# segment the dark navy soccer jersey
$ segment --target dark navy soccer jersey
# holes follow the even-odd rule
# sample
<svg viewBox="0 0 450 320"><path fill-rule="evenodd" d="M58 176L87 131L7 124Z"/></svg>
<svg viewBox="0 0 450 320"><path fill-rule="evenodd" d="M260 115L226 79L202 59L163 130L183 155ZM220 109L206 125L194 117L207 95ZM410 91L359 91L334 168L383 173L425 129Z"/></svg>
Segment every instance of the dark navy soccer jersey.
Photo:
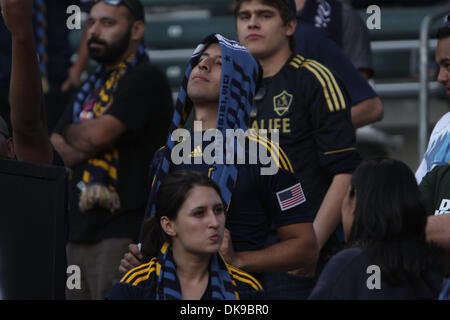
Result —
<svg viewBox="0 0 450 320"><path fill-rule="evenodd" d="M318 209L334 175L342 173L351 173L360 162L360 157L355 147L355 131L351 120L349 103L347 95L340 82L329 70L314 60L307 60L298 55L293 55L278 73L274 76L263 80L266 91L264 98L256 102L257 112L256 118L251 120L251 128L256 129L279 130L279 137L280 146L284 149L297 176L301 182L307 198L315 214Z"/></svg>
<svg viewBox="0 0 450 320"><path fill-rule="evenodd" d="M116 283L106 297L107 300L155 300L157 295L158 285L158 279L161 266L156 257L148 262L132 269L124 275L120 281ZM234 283L239 299L248 300L260 299L264 298L264 292L260 283L251 275L230 265L225 264ZM210 276L207 287L200 300L213 300L211 274Z"/></svg>
<svg viewBox="0 0 450 320"><path fill-rule="evenodd" d="M226 218L226 227L230 230L233 246L236 251L245 251L262 249L267 246L267 241L272 225L276 228L297 223L310 223L314 220L307 198L302 200L300 194L302 187L297 178L290 172L280 167L275 175L261 175L261 166L257 164L242 164L237 166L238 174ZM203 156L199 146L192 143L190 159L192 164L171 165L170 172L181 170L196 170L210 176L217 164L208 165L204 163L200 164L194 164L194 158ZM293 195L286 200L286 195L280 201L280 195L287 192L291 187ZM287 201L288 206L282 209L282 201ZM210 142L203 142L203 151ZM286 160L282 155L283 160L279 162L282 167ZM259 144L265 148L265 144Z"/></svg>
<svg viewBox="0 0 450 320"><path fill-rule="evenodd" d="M370 98L378 96L369 84L356 69L348 58L344 54L337 44L330 39L320 30L311 25L298 20L295 34L296 46L296 52L306 58L315 60L333 71L342 81L349 94L352 106Z"/></svg>

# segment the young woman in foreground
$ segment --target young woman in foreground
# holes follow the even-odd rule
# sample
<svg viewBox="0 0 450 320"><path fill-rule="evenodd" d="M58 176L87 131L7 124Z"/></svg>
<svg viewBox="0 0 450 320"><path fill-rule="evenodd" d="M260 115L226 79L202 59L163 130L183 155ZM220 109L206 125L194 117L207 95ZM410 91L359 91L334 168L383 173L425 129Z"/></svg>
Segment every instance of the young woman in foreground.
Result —
<svg viewBox="0 0 450 320"><path fill-rule="evenodd" d="M261 298L262 288L258 281L247 273L226 264L218 252L224 236L225 224L225 210L220 191L216 183L201 173L194 171L188 171L180 170L168 175L159 188L156 203L156 214L146 222L145 227L142 251L145 263L131 270L116 284L108 295L107 299L139 300L143 299L160 300L172 299L195 300L223 299L225 300Z"/></svg>

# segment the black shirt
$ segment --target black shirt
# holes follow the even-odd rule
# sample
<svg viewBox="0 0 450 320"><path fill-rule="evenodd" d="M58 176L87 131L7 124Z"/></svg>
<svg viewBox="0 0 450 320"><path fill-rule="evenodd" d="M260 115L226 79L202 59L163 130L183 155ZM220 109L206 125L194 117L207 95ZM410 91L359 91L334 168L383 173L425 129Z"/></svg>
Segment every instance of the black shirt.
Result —
<svg viewBox="0 0 450 320"><path fill-rule="evenodd" d="M113 213L106 210L97 208L86 212L80 212L78 204L80 192L76 185L83 178L81 177L87 162L74 166L71 180L70 219L70 241L98 241L105 238L116 237L129 237L136 240L144 213L149 189L148 168L154 152L165 140L172 114L172 101L170 88L166 77L161 71L146 61L137 65L126 73L120 81L114 96L114 101L104 114L109 114L120 120L127 128L126 132L118 139L115 146L119 149L118 183L117 189L121 200L121 208ZM61 133L66 125L72 123L73 113L73 103L66 110L55 131Z"/></svg>
<svg viewBox="0 0 450 320"><path fill-rule="evenodd" d="M306 60L294 54L274 77L264 78L264 87L266 91L264 98L256 103L257 109L256 118L251 121L251 127L255 129L279 129L280 138L279 142L290 160L295 173L301 182L314 214L316 214L334 176L341 173L351 173L360 162L360 157L355 147L355 131L351 121L350 106L347 94L340 81L326 68L313 60Z"/></svg>
<svg viewBox="0 0 450 320"><path fill-rule="evenodd" d="M274 175L261 175L261 164L249 164L250 160L243 164L237 164L238 174L226 218L226 227L230 230L233 246L236 251L258 250L267 246L272 226L276 228L292 224L307 222L312 223L313 217L307 198L302 202L290 208L282 208L280 195L283 191L299 184L298 180L292 173L280 168ZM200 164L194 164L194 158L204 156L199 151L199 146L194 143L192 134L192 151L190 157L191 163L184 163L177 165L171 164L170 172L181 170L195 170L210 176L216 165ZM212 142L202 142L202 151ZM246 159L248 159L248 148ZM250 143L246 143L247 148Z"/></svg>

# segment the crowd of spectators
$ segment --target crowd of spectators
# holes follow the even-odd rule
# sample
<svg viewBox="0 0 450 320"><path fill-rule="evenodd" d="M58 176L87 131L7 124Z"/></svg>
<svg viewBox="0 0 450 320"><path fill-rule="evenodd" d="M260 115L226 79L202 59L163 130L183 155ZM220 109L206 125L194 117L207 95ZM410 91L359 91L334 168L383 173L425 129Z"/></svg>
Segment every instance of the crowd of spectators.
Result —
<svg viewBox="0 0 450 320"><path fill-rule="evenodd" d="M355 10L357 0L348 4L333 0L235 0L233 12L238 40L234 41L213 33L203 38L190 59L174 106L167 76L149 59L144 42L145 10L140 0L77 1L88 13L76 60L72 64L65 8L74 1L0 0L2 11L0 29L0 158L70 167L66 244L67 264L81 267L81 289L66 289L66 299L438 299L449 271L450 227L450 150L448 114L444 115L432 133L428 149L415 176L403 162L393 159L363 161L356 146L355 129L382 120L384 105L368 81L374 73L368 32ZM439 69L438 79L450 97L450 20L439 30L436 59ZM231 154L218 137L230 130L248 132L245 147L235 145ZM269 175L260 174L268 167L259 151L256 164L248 162L255 152L250 143L254 141L275 164L276 172ZM367 268L374 265L381 269L380 288L367 285ZM97 62L97 68L83 83L80 77L90 58ZM173 154L180 151L188 162L175 162ZM184 126L189 136L174 137ZM213 133L206 142L197 136ZM208 151L216 162L205 161ZM245 162L229 162L244 156ZM207 143L214 140L214 151Z"/></svg>

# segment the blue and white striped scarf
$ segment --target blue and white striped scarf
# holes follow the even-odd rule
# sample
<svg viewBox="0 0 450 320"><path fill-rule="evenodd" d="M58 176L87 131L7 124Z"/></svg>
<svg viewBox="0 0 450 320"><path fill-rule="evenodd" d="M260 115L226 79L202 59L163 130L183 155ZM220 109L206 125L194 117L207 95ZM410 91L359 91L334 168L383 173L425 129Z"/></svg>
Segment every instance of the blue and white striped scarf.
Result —
<svg viewBox="0 0 450 320"><path fill-rule="evenodd" d="M183 79L176 104L173 118L169 130L169 134L165 148L160 151L162 155L158 160L155 178L151 189L146 214L146 218L154 215L155 210L154 201L162 180L169 172L171 163L171 152L176 142L171 140L171 136L174 130L183 127L192 108L192 104L187 102L187 86L190 73L197 64L202 53L212 42L218 42L221 48L222 64L221 85L218 109L217 128L225 138L227 129L236 129L248 130L249 118L256 89L256 84L260 70L257 62L247 50L237 42L225 38L219 34L210 34L196 48L191 58ZM223 156L224 154L223 164L216 165L211 177L220 187L224 202L229 205L237 176L238 171L234 164L226 164L226 146L224 145ZM240 147L235 145L235 152Z"/></svg>
<svg viewBox="0 0 450 320"><path fill-rule="evenodd" d="M166 242L162 247L157 257L157 281L157 287L156 300L181 300L182 298L181 288L174 261L173 260L172 251L170 245ZM215 300L235 300L239 299L239 295L237 292L231 276L224 262L218 253L212 255L210 264L211 298Z"/></svg>

